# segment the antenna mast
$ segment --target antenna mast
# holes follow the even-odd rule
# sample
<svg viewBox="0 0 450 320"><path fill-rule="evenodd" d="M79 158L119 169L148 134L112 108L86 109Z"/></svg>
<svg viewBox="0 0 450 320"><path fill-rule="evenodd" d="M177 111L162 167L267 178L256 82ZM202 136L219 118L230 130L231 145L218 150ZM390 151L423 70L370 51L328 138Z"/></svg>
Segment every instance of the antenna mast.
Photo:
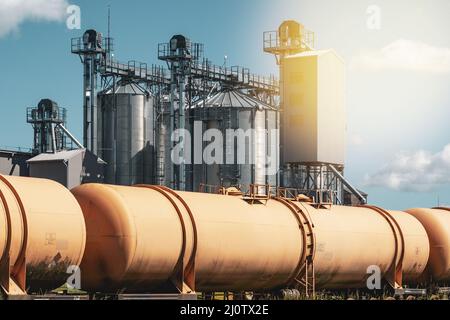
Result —
<svg viewBox="0 0 450 320"><path fill-rule="evenodd" d="M111 60L111 5L108 5L108 28L107 43L107 48L106 48L108 55L109 60Z"/></svg>

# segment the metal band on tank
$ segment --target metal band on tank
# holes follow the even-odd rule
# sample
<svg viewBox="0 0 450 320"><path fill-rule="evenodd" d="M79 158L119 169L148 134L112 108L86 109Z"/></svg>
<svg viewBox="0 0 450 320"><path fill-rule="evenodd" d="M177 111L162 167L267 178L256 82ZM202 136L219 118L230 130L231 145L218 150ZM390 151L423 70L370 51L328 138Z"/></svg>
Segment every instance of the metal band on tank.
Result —
<svg viewBox="0 0 450 320"><path fill-rule="evenodd" d="M297 221L302 232L302 236L303 240L301 257L292 277L289 279L288 284L293 283L300 275L303 270L306 266L306 261L309 255L313 261L314 257L315 240L313 234L309 235L312 237L312 246L310 254L307 253L308 249L307 240L308 235L301 217L312 227L312 223L300 208L291 202L282 198L276 197L273 199L283 204L290 209L290 210L294 215Z"/></svg>
<svg viewBox="0 0 450 320"><path fill-rule="evenodd" d="M9 208L5 197L2 191L0 189L0 198L2 202L4 209L5 209L6 219L7 224L6 225L6 238L7 240L4 251L1 257L0 258L0 265L6 261L4 261L9 255L11 244L11 220ZM8 263L8 270L9 268L9 262L5 262Z"/></svg>
<svg viewBox="0 0 450 320"><path fill-rule="evenodd" d="M446 207L435 207L431 209L435 210L439 210L450 211L450 208Z"/></svg>
<svg viewBox="0 0 450 320"><path fill-rule="evenodd" d="M190 217L193 228L194 241L193 246L193 251L186 267L184 268L183 273L189 273L193 276L192 283L189 284L191 289L195 291L195 258L197 246L197 232L196 227L191 210L185 201L177 194L172 190L166 187L160 186L141 185L137 185L136 187L147 188L156 191L161 194L167 199L168 199L176 211L179 217L182 228L183 236L182 254L180 256L176 266L183 262L186 252L186 245L187 241L186 230L186 226L180 209L172 198L171 195L178 199L183 205L187 211Z"/></svg>
<svg viewBox="0 0 450 320"><path fill-rule="evenodd" d="M193 277L192 282L193 290L195 290L195 260L197 249L197 229L194 217L192 212L190 208L183 198L174 191L171 189L164 186L159 186L161 189L169 193L178 199L183 205L188 213L188 214L190 218L193 230L193 235L194 239L193 240L192 253L190 257L187 265L185 269L188 274L191 273Z"/></svg>
<svg viewBox="0 0 450 320"><path fill-rule="evenodd" d="M393 232L395 241L395 254L394 259L392 263L389 268L390 269L394 267L395 276L394 277L394 282L396 281L397 273L402 274L402 265L404 257L405 251L405 245L404 236L400 226L393 216L387 211L381 208L375 206L367 205L360 205L358 207L371 209L381 215L388 223ZM399 242L401 245L401 251L399 256L398 247ZM401 280L399 285L402 286ZM397 260L399 261L397 266ZM393 285L395 286L395 282Z"/></svg>
<svg viewBox="0 0 450 320"><path fill-rule="evenodd" d="M6 184L9 188L18 202L21 214L23 226L23 238L21 248L18 256L13 268L14 272L20 271L20 268L25 268L25 256L26 248L28 241L28 227L26 215L24 207L19 195L16 190L9 181L0 175L0 180Z"/></svg>

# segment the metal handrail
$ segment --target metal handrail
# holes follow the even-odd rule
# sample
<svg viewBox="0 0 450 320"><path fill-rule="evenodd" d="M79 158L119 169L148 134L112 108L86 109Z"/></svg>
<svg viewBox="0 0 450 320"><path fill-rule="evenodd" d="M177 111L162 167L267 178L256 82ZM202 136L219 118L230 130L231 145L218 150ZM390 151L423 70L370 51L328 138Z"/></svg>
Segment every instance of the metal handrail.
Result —
<svg viewBox="0 0 450 320"><path fill-rule="evenodd" d="M0 153L1 151L6 152L15 152L26 153L30 153L32 152L32 148L27 147L13 146L6 146L0 145Z"/></svg>

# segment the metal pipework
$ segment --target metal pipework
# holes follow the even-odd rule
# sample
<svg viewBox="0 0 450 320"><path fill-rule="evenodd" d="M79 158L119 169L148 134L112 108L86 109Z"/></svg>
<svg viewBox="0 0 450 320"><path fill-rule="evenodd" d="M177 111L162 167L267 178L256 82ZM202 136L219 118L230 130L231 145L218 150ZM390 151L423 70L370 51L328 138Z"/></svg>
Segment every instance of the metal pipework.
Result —
<svg viewBox="0 0 450 320"><path fill-rule="evenodd" d="M183 70L179 77L179 93L178 91L179 99L179 110L178 108L179 115L178 119L179 135L179 143L181 143L181 148L180 152L182 156L180 166L179 164L178 190L186 190L186 154L185 150L187 146L186 141L185 131L186 119L185 100L186 88L186 78ZM182 70L186 69L185 63L183 60L180 67Z"/></svg>
<svg viewBox="0 0 450 320"><path fill-rule="evenodd" d="M84 66L84 104L83 108L84 112L83 131L83 141L86 148L95 154L97 154L97 141L96 137L97 131L97 124L96 120L97 115L96 92L97 83L96 64L96 54L85 55Z"/></svg>
<svg viewBox="0 0 450 320"><path fill-rule="evenodd" d="M329 164L327 165L341 182L357 197L361 204L365 204L367 203L367 199L341 174L333 165Z"/></svg>
<svg viewBox="0 0 450 320"><path fill-rule="evenodd" d="M64 125L60 124L58 126L69 138L77 147L81 149L85 147L66 129Z"/></svg>
<svg viewBox="0 0 450 320"><path fill-rule="evenodd" d="M1 289L8 295L25 295L28 287L30 291L54 289L64 284L69 276L66 272L69 266L78 266L84 253L85 239L86 234L84 220L80 207L70 192L58 183L49 180L4 176L0 176L0 281Z"/></svg>
<svg viewBox="0 0 450 320"><path fill-rule="evenodd" d="M86 149L97 155L97 82L98 68L105 60L111 49L111 38L106 38L106 49L102 49L103 35L95 30L90 29L86 31L81 39L80 38L72 39L72 53L79 55L82 62L84 71L83 76L83 143Z"/></svg>
<svg viewBox="0 0 450 320"><path fill-rule="evenodd" d="M199 59L202 49L202 45L192 43L189 39L182 35L174 35L171 39L169 43L158 45L158 58L167 62L169 68L171 72L170 91L170 135L174 134L175 130L178 130L178 143L180 144L177 148L180 154L175 157L180 159L180 164L173 164L170 173L170 186L179 190L186 190L186 154L185 150L186 144L184 132L186 124L186 82L191 70L191 62ZM173 140L170 143L170 152L175 148Z"/></svg>

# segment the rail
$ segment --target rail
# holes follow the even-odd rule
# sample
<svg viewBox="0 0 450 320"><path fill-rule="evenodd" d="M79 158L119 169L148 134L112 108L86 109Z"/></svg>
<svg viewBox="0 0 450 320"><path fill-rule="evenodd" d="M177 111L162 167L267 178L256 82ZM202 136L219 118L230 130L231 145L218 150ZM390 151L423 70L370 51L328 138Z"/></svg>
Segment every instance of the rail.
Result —
<svg viewBox="0 0 450 320"><path fill-rule="evenodd" d="M323 190L310 190L293 188L279 187L262 184L251 184L247 186L240 186L242 185L226 187L217 185L200 184L198 192L203 193L219 194L236 196L241 195L244 200L250 203L263 202L273 198L280 198L290 201L305 202L317 208L322 208L329 209L334 203L334 201L337 197L337 191L325 189Z"/></svg>
<svg viewBox="0 0 450 320"><path fill-rule="evenodd" d="M102 47L97 49L98 50L94 50L91 48L86 48L84 44L83 37L77 37L71 39L71 52L75 54L81 54L94 51L94 52L101 53L106 53L106 54L110 53L115 50L114 49L114 39L109 37L103 38L102 39Z"/></svg>
<svg viewBox="0 0 450 320"><path fill-rule="evenodd" d="M139 81L143 81L155 84L159 84L170 85L170 78L166 70L160 66L152 65L150 69L146 63L139 62L135 60L131 60L126 63L122 63L117 61L106 59L100 66L100 73L105 76L116 75L133 79Z"/></svg>
<svg viewBox="0 0 450 320"><path fill-rule="evenodd" d="M314 32L304 29L298 36L282 40L280 36L278 31L272 31L264 32L263 37L264 51L269 53L276 54L281 54L290 52L292 53L306 51L310 50L314 50L315 44L315 36Z"/></svg>
<svg viewBox="0 0 450 320"><path fill-rule="evenodd" d="M218 81L227 84L250 89L259 89L269 91L275 93L279 93L279 82L275 76L266 77L250 73L250 69L238 66L226 67L210 64L206 59L201 63L191 63L191 75L208 79L214 81Z"/></svg>
<svg viewBox="0 0 450 320"><path fill-rule="evenodd" d="M213 65L205 58L200 62L204 51L203 44L194 43L190 43L190 50L183 54L176 52L172 52L168 43L158 44L158 59L166 61L176 61L180 59L184 59L189 61L188 70L187 74L194 78L200 78L214 82L220 82L224 84L245 89L266 91L272 94L279 94L279 82L274 75L266 77L250 73L249 69L244 67L234 66L230 68ZM81 57L85 56L96 55L99 62L98 67L100 75L105 76L116 76L125 77L135 80L157 85L171 85L171 79L169 71L161 66L153 65L150 67L145 63L139 62L135 60L131 60L127 63L123 63L113 60L110 53L113 51L114 43L112 38L103 38L101 47L93 49L85 46L82 37L71 39L71 52Z"/></svg>
<svg viewBox="0 0 450 320"><path fill-rule="evenodd" d="M6 146L0 145L0 153L26 153L28 154L32 152L32 148L27 147L13 146Z"/></svg>
<svg viewBox="0 0 450 320"><path fill-rule="evenodd" d="M29 107L26 111L27 123L39 123L43 122L58 123L62 123L60 124L66 123L67 115L67 109L59 107L55 109L49 110L45 110L41 111L39 108L33 107Z"/></svg>

